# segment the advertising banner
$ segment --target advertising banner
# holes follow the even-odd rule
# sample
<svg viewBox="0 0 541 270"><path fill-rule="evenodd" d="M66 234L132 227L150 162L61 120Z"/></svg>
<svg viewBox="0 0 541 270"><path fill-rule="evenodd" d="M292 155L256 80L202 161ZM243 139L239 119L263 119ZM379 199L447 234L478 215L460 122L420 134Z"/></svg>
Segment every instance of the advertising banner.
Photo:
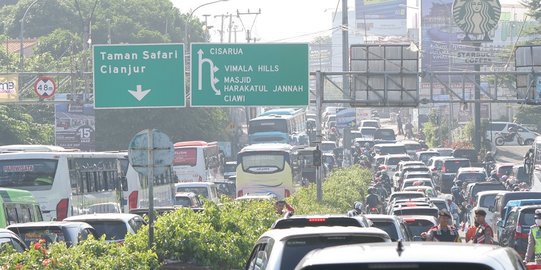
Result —
<svg viewBox="0 0 541 270"><path fill-rule="evenodd" d="M367 34L370 36L380 36L384 37L393 36L407 36L407 30L406 15L407 1L405 0L356 0L356 6L355 17L357 21L357 27L360 29L366 29Z"/></svg>
<svg viewBox="0 0 541 270"><path fill-rule="evenodd" d="M0 102L10 102L17 101L18 99L18 88L19 84L18 79L18 74L2 74L4 75L0 75Z"/></svg>
<svg viewBox="0 0 541 270"><path fill-rule="evenodd" d="M65 94L57 94L55 97L55 101L67 101L64 103L55 104L55 137L56 145L68 148L74 148L79 149L82 151L95 151L95 119L94 108L92 104L84 104L84 99L82 94L77 95Z"/></svg>

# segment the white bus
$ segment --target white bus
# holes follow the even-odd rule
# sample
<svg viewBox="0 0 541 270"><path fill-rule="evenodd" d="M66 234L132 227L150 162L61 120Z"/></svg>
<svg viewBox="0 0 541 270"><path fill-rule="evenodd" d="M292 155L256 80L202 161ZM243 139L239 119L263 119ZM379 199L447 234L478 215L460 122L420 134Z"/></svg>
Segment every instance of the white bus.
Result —
<svg viewBox="0 0 541 270"><path fill-rule="evenodd" d="M0 154L0 187L16 188L30 191L38 202L43 213L44 220L62 220L69 216L94 212L104 212L114 208L126 212L133 208L139 208L147 195L145 181L129 164L126 153L80 152L17 152ZM159 186L155 187L155 198L161 198L170 202L168 205L172 205L174 188L171 175L165 180L156 177L155 182L165 183L167 194L158 194L164 188Z"/></svg>
<svg viewBox="0 0 541 270"><path fill-rule="evenodd" d="M220 153L219 145L215 142L195 141L183 141L174 144L174 153L173 170L177 177L179 182L190 182L213 181L224 178L221 174L221 166L222 160Z"/></svg>
<svg viewBox="0 0 541 270"><path fill-rule="evenodd" d="M241 197L245 195L264 194L274 194L279 198L289 197L294 192L294 174L291 162L292 146L287 144L281 144L271 143L269 144L258 144L250 145L242 149L237 155L236 186L237 197Z"/></svg>

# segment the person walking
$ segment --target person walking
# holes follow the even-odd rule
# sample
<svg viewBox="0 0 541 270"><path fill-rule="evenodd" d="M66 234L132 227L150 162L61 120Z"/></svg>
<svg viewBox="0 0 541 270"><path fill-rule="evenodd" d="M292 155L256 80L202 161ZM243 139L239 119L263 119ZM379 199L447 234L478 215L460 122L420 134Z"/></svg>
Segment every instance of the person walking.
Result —
<svg viewBox="0 0 541 270"><path fill-rule="evenodd" d="M427 241L446 242L460 242L459 234L457 228L451 224L451 214L446 210L440 210L438 216L438 225L432 227L429 231L421 233L421 237Z"/></svg>
<svg viewBox="0 0 541 270"><path fill-rule="evenodd" d="M471 239L473 243L482 244L494 244L493 235L493 231L491 227L487 224L485 219L486 215L486 212L482 209L478 209L474 211L475 215L475 221L478 225L476 227L475 233Z"/></svg>
<svg viewBox="0 0 541 270"><path fill-rule="evenodd" d="M414 137L413 130L413 123L412 125L411 121L407 121L409 122L405 125L405 129L406 133L405 132L406 138L411 139L415 138Z"/></svg>
<svg viewBox="0 0 541 270"><path fill-rule="evenodd" d="M396 120L397 121L398 135L404 135L402 119L400 115L400 111L397 115Z"/></svg>
<svg viewBox="0 0 541 270"><path fill-rule="evenodd" d="M528 242L524 263L533 262L537 264L541 264L541 209L536 209L534 215L535 220L535 224L530 227L530 232L528 238Z"/></svg>

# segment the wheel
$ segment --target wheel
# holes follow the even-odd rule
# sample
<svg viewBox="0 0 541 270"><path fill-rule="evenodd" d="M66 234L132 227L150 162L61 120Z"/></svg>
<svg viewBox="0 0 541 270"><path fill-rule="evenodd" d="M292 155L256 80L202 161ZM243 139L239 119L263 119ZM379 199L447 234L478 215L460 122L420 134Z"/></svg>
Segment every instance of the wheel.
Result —
<svg viewBox="0 0 541 270"><path fill-rule="evenodd" d="M524 139L521 137L517 137L517 141L518 145L525 145Z"/></svg>
<svg viewBox="0 0 541 270"><path fill-rule="evenodd" d="M495 145L497 146L501 146L505 144L503 143L505 143L503 138L502 137L499 137L495 138Z"/></svg>
<svg viewBox="0 0 541 270"><path fill-rule="evenodd" d="M532 145L534 140L532 139L527 139L524 141L524 145Z"/></svg>

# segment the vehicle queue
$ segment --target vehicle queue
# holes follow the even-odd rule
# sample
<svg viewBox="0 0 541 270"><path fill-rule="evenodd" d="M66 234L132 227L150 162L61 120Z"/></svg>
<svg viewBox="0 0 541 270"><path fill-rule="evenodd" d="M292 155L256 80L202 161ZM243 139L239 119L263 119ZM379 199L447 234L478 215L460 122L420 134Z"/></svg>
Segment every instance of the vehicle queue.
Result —
<svg viewBox="0 0 541 270"><path fill-rule="evenodd" d="M540 263L541 253L541 209L541 192L535 192L541 185L534 172L528 177L524 177L526 165L541 171L541 157L535 155L533 164L502 164L479 161L470 149L428 148L422 140L401 140L402 134L397 136L392 128L383 127L378 119L366 119L360 127L361 135L346 143L332 122L332 110L325 116L329 121L324 124L326 139L323 158L318 162L306 151L311 133L306 112L297 110L274 110L256 119L257 127L248 127L255 144L247 146L238 153L236 163L229 162L228 179L222 183L233 183L233 188L217 184L225 172L220 167L225 166L216 144L197 141L175 143L175 163L171 172L156 183L168 187L172 194L160 194L159 198L168 198L160 206L177 205L202 210L198 195L218 203L218 192L239 199L267 199L276 201L281 218L258 239L244 269L354 269L373 269L384 264L394 269L405 263L413 269L433 269L440 266L468 269L524 269L523 261ZM47 215L36 220L17 218L20 212L4 213L9 223L7 228L17 235L11 235L19 245L29 244L45 237L51 241L71 241L67 228L76 227L82 235L106 234L109 241L121 241L126 233L133 233L145 223L138 215L120 213L143 208L149 204L142 196L146 188L144 179L130 173L132 169L123 153L78 153L55 148L47 150L25 149L12 149L0 155L0 178L4 184L32 192ZM374 176L366 197L351 203L352 210L342 215L294 215L294 206L286 203L287 199L297 188L315 180L302 173L321 163L325 172L344 165L348 159L353 163L371 170ZM71 190L52 207L46 204L38 191L53 189L52 185L61 185L60 174L64 175L66 188L53 190ZM96 200L108 192L114 194L126 194L120 201ZM540 154L541 140L535 139L533 154ZM412 241L425 242L455 242L449 243L414 245ZM90 214L105 212L104 217L84 218ZM113 236L113 222L124 224L118 228ZM375 256L354 256L362 251ZM15 157L22 157L23 162L14 163ZM395 256L378 256L378 251ZM465 245L464 242L491 246ZM351 149L344 150L344 145L351 145ZM421 251L425 256L414 255ZM321 259L322 253L329 259Z"/></svg>

